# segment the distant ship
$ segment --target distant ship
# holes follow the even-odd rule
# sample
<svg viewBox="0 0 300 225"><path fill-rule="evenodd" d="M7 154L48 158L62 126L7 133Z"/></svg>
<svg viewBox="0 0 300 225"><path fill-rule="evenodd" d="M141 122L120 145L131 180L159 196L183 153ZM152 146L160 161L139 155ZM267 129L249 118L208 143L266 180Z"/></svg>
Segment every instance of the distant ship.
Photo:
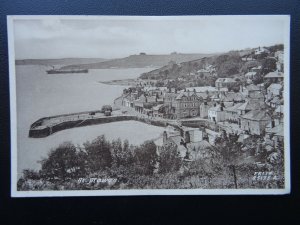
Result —
<svg viewBox="0 0 300 225"><path fill-rule="evenodd" d="M47 74L59 74L74 73L88 73L88 69L72 69L68 70L58 69L54 69L54 66L53 69L49 70L46 70Z"/></svg>

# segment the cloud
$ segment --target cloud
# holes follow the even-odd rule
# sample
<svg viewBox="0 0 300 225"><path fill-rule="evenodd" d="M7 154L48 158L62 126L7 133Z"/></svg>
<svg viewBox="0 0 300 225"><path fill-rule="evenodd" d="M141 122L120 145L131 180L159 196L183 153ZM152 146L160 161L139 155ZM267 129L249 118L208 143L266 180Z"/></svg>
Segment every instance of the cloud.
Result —
<svg viewBox="0 0 300 225"><path fill-rule="evenodd" d="M16 58L51 58L74 57L90 57L113 58L122 57L144 51L148 53L167 54L174 51L192 53L201 53L222 52L234 49L241 49L249 47L266 46L278 43L283 43L283 23L281 20L267 19L255 19L255 17L247 16L237 19L233 17L224 18L212 17L206 17L183 19L178 17L162 19L158 18L152 19L145 17L141 19L130 20L113 18L104 20L98 19L57 19L57 17L46 17L42 19L15 20L14 26L15 46Z"/></svg>

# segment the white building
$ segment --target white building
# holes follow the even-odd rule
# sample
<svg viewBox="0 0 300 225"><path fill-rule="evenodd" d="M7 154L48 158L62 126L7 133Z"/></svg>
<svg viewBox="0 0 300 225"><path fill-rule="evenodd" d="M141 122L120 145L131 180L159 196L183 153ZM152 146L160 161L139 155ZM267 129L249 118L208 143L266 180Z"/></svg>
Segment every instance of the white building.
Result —
<svg viewBox="0 0 300 225"><path fill-rule="evenodd" d="M236 81L232 78L218 78L215 82L215 86L217 89L224 88L229 88L235 85L236 83Z"/></svg>
<svg viewBox="0 0 300 225"><path fill-rule="evenodd" d="M269 50L263 47L258 47L260 48L255 49L255 55L259 55L265 53L269 53Z"/></svg>
<svg viewBox="0 0 300 225"><path fill-rule="evenodd" d="M281 96L282 91L283 89L282 85L277 83L274 83L270 85L267 89L267 93L269 98L273 96Z"/></svg>
<svg viewBox="0 0 300 225"><path fill-rule="evenodd" d="M224 110L224 107L220 105L213 107L208 110L208 118L210 121L217 122L221 122L225 121L226 113Z"/></svg>
<svg viewBox="0 0 300 225"><path fill-rule="evenodd" d="M257 72L249 72L245 74L245 77L248 79L252 79L250 80L254 79L257 74Z"/></svg>

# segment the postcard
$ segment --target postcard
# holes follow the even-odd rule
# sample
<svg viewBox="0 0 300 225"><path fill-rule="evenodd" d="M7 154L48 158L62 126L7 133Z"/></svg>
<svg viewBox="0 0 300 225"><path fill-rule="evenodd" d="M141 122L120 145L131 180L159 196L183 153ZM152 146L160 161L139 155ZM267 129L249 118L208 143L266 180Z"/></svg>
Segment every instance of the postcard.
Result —
<svg viewBox="0 0 300 225"><path fill-rule="evenodd" d="M251 195L290 194L289 87L290 15L245 15L241 16L7 16L8 29L11 129L11 196L16 197L152 195Z"/></svg>

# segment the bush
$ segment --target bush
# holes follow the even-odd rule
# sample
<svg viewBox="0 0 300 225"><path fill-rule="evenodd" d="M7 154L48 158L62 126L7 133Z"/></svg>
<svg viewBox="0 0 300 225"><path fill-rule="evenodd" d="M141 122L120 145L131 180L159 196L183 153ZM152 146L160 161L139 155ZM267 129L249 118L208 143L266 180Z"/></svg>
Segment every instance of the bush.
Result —
<svg viewBox="0 0 300 225"><path fill-rule="evenodd" d="M120 139L118 139L112 141L112 145L111 152L112 156L113 164L115 167L121 167L119 166L129 167L133 162L133 157L129 144L128 140L125 140L122 146L122 143Z"/></svg>
<svg viewBox="0 0 300 225"><path fill-rule="evenodd" d="M155 168L156 168L158 161L158 156L156 152L156 146L154 142L152 141L145 141L141 146L136 148L134 152L134 159L135 167L139 173L146 174L144 175L149 175L153 174Z"/></svg>
<svg viewBox="0 0 300 225"><path fill-rule="evenodd" d="M182 160L180 156L176 146L169 146L171 145L163 147L160 153L159 160L159 172L161 173L176 172L180 169L182 162Z"/></svg>
<svg viewBox="0 0 300 225"><path fill-rule="evenodd" d="M87 159L88 167L90 171L96 171L106 169L106 168L111 166L112 163L111 146L110 142L106 140L105 136L101 135L95 139L91 142L87 142L83 144L87 155Z"/></svg>
<svg viewBox="0 0 300 225"><path fill-rule="evenodd" d="M57 179L61 180L65 180L71 178L75 178L81 176L85 173L85 165L84 159L81 154L79 155L76 148L73 144L69 142L64 142L66 143L60 144L58 148L51 150L49 154L48 153L48 158L41 160L42 168L40 173L43 178L53 180Z"/></svg>
<svg viewBox="0 0 300 225"><path fill-rule="evenodd" d="M110 105L103 105L101 111L103 113L107 111L113 112L112 111L112 106Z"/></svg>

